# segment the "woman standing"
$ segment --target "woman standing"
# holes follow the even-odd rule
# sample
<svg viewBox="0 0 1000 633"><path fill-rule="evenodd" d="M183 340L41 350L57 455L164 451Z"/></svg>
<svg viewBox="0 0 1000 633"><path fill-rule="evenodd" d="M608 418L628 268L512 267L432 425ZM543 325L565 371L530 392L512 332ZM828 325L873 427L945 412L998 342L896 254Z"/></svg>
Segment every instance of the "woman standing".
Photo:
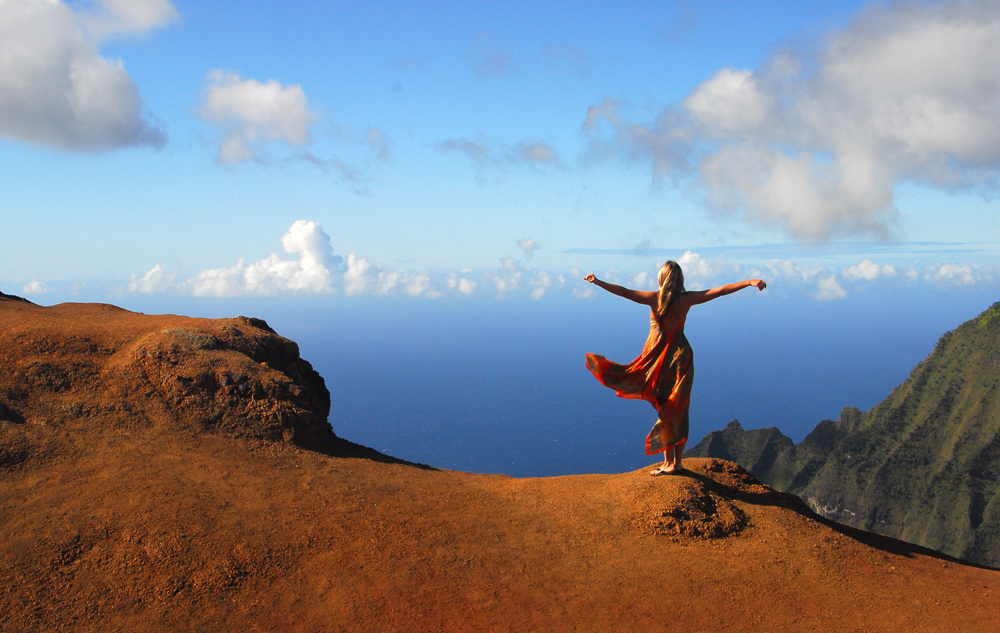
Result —
<svg viewBox="0 0 1000 633"><path fill-rule="evenodd" d="M603 385L616 390L616 395L624 398L643 399L651 403L658 412L658 419L646 439L646 455L664 452L664 464L649 474L656 476L683 471L681 457L688 436L690 396L694 370L692 350L682 330L690 307L753 286L762 291L767 285L762 279L751 279L703 291L685 291L682 270L676 262L668 261L658 271L659 290L655 292L633 290L599 280L590 273L584 279L614 294L651 308L650 331L641 355L629 364L614 363L599 355L587 354L587 367Z"/></svg>

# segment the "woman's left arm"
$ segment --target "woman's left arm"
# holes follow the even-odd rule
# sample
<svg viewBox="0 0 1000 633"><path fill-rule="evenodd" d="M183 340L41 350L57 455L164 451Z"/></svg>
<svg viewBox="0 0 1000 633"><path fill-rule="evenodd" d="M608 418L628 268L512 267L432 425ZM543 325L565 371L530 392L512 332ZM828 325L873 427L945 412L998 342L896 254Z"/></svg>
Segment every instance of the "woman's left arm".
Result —
<svg viewBox="0 0 1000 633"><path fill-rule="evenodd" d="M693 305L704 303L720 297L734 293L744 288L751 287L756 287L762 292L766 287L766 281L759 279L750 279L702 291L685 292L685 296L690 306Z"/></svg>

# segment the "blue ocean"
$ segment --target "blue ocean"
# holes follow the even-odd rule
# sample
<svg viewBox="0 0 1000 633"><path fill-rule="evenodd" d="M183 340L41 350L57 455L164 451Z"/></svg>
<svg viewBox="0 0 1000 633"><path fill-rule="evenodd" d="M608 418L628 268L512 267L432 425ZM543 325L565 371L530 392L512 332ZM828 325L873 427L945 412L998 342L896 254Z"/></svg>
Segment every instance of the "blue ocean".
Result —
<svg viewBox="0 0 1000 633"><path fill-rule="evenodd" d="M281 334L298 342L303 356L324 376L332 398L330 421L337 435L396 457L441 468L524 477L624 472L650 464L659 458L644 455L643 442L657 415L646 402L617 398L585 369L584 356L590 351L624 363L638 356L649 330L646 308L607 295L588 301L431 301L390 297L347 298L336 296L317 299L269 300L183 300L180 305L163 300L125 303L129 309L215 317L244 315L262 317ZM822 419L836 419L845 405L867 410L887 396L932 349L939 336L987 308L994 299L983 294L861 295L834 302L768 298L747 292L693 308L685 329L694 349L696 370L692 397L690 445L737 418L745 428L776 427L798 442Z"/></svg>

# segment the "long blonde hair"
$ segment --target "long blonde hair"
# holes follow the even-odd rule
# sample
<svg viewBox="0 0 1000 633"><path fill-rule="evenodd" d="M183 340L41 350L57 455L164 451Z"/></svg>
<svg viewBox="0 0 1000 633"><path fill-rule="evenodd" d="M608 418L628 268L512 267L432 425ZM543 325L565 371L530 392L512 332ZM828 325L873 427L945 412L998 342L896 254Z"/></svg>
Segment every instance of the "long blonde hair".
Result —
<svg viewBox="0 0 1000 633"><path fill-rule="evenodd" d="M679 265L674 261L667 261L659 270L658 277L659 289L658 291L656 313L657 318L662 318L667 312L672 304L679 296L685 292L683 273Z"/></svg>

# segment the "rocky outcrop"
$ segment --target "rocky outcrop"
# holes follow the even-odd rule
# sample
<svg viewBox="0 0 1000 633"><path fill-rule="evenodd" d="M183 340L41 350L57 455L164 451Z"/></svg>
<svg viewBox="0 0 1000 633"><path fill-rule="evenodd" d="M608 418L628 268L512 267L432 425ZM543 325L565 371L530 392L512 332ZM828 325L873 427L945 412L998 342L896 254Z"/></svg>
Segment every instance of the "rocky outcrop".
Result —
<svg viewBox="0 0 1000 633"><path fill-rule="evenodd" d="M44 308L25 301L3 300L0 304L0 359L5 368L0 375L0 438L0 466L17 464L30 457L33 439L45 439L43 429L69 428L95 431L160 426L272 442L290 442L300 446L328 452L342 450L347 443L337 438L327 420L331 400L323 379L300 355L296 343L275 333L263 320L244 317L232 319L196 319L170 315L154 316L132 313L113 306L97 304L65 304Z"/></svg>

